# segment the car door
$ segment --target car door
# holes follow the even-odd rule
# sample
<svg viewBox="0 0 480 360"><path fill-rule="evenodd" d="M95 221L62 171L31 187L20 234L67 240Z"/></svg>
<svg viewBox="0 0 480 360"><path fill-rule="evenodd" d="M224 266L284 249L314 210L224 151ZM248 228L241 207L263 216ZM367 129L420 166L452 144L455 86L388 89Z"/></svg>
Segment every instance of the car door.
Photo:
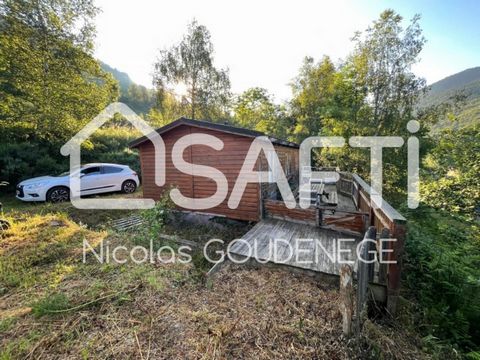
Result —
<svg viewBox="0 0 480 360"><path fill-rule="evenodd" d="M124 168L117 166L110 165L102 166L102 171L105 185L108 186L107 191L121 191L121 186L125 176L124 173Z"/></svg>
<svg viewBox="0 0 480 360"><path fill-rule="evenodd" d="M81 170L81 193L86 195L88 194L92 194L100 192L104 185L103 182L101 168L100 166L94 166L86 168Z"/></svg>

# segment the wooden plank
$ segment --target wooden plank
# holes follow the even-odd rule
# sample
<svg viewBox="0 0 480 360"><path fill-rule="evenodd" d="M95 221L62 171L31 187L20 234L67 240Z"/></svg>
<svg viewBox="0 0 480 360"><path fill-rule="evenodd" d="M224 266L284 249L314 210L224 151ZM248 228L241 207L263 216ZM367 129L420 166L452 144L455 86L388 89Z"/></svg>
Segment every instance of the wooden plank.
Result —
<svg viewBox="0 0 480 360"><path fill-rule="evenodd" d="M362 257L356 261L358 261L358 269L357 276L358 280L357 299L357 328L360 329L366 316L366 305L368 293L367 292L370 274L370 265L365 261L361 261L368 259L369 253L369 249L368 244L371 242L363 242L360 252ZM371 240L376 240L376 231L375 227L371 226L365 234L364 240L370 239Z"/></svg>
<svg viewBox="0 0 480 360"><path fill-rule="evenodd" d="M342 327L343 333L348 337L351 333L352 327L353 305L353 279L352 268L348 265L344 264L341 268L340 273L340 311L342 315Z"/></svg>
<svg viewBox="0 0 480 360"><path fill-rule="evenodd" d="M204 145L192 145L185 149L183 157L187 162L215 167L223 172L229 184L229 192L232 190L253 139L234 134L184 125L182 125L168 131L162 135L166 148L166 186L157 188L154 181L154 172L155 153L153 145L147 141L139 146L141 157L144 195L158 200L162 192L167 188L173 185L178 187L184 196L198 198L204 198L212 195L217 191L216 183L204 176L190 176L179 171L173 165L171 155L172 147L179 137L193 133L203 133L213 135L222 140L224 144L224 148L220 152ZM216 208L208 209L208 213L223 215L235 219L254 221L259 219L259 185L249 183L237 209L230 209L227 204L228 198ZM256 167L256 161L249 161L252 167ZM213 175L212 170L204 175Z"/></svg>
<svg viewBox="0 0 480 360"><path fill-rule="evenodd" d="M273 219L267 219L258 223L249 231L242 238L252 246L255 240L258 245L258 257L262 260L266 260L303 269L338 275L340 267L335 261L331 261L327 254L332 254L335 258L336 243L338 238L343 236L340 233L333 231L321 229L317 227ZM286 261L289 254L289 247L282 242L278 243L279 247L277 249L276 262L272 252L270 255L268 245L274 239L282 239L288 242L294 251L291 258ZM247 247L243 244L235 244L230 250L232 254L248 256ZM353 242L348 244L351 251L352 260L355 260L355 249L357 239ZM306 249L307 253L296 253L298 243L298 249ZM307 242L299 242L299 239L310 239L313 241ZM301 262L309 260L308 263Z"/></svg>
<svg viewBox="0 0 480 360"><path fill-rule="evenodd" d="M406 219L397 211L389 204L384 200L379 204L374 200L372 200L379 209L392 221L406 222ZM356 174L352 174L353 179L357 182L364 191L370 196L372 191L370 185L367 184L361 177Z"/></svg>

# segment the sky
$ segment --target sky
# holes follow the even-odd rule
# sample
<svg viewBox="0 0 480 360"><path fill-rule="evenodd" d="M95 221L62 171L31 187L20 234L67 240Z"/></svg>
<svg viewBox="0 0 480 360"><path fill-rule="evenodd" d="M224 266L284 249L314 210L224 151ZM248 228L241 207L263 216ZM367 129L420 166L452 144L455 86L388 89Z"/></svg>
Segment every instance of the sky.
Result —
<svg viewBox="0 0 480 360"><path fill-rule="evenodd" d="M318 59L327 54L335 61L345 58L352 50L351 38L355 32L366 29L384 9L391 8L403 16L405 25L417 13L422 15L420 23L427 41L420 56L421 60L414 68L415 73L432 83L462 70L480 65L480 0L406 0L402 1L372 0L368 1L350 0L248 0L226 1L176 0L163 1L155 0L118 1L111 0L96 0L96 4L102 11L96 18L97 32L95 55L98 59L128 74L134 82L152 88L153 65L160 49L168 48L180 41L189 22L194 18L210 30L215 50L215 65L220 68L228 68L233 91L238 94L251 87L265 87L279 102L291 98L290 82L296 76L305 56L311 56Z"/></svg>

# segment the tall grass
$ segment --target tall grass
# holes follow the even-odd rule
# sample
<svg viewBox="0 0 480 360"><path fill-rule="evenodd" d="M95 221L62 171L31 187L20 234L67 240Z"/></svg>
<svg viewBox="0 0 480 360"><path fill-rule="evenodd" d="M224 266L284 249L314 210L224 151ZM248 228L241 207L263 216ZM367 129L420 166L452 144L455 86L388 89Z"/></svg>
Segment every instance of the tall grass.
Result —
<svg viewBox="0 0 480 360"><path fill-rule="evenodd" d="M414 297L419 306L417 317L417 323L421 332L431 340L442 346L449 346L466 352L480 350L480 232L477 223L430 208L425 205L420 208L409 212L404 209L408 219L408 238L406 244L406 267L404 273L410 296Z"/></svg>

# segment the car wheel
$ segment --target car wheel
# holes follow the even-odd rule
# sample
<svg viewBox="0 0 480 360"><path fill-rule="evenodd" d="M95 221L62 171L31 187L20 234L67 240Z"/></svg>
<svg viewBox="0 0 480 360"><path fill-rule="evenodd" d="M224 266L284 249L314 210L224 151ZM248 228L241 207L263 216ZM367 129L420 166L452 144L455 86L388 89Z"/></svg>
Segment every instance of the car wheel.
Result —
<svg viewBox="0 0 480 360"><path fill-rule="evenodd" d="M46 197L47 201L54 203L62 202L67 201L70 199L70 190L66 187L54 187L47 192L47 196Z"/></svg>
<svg viewBox="0 0 480 360"><path fill-rule="evenodd" d="M125 193L130 194L128 193L133 193L136 191L137 185L135 181L131 180L126 180L122 185L122 192Z"/></svg>

